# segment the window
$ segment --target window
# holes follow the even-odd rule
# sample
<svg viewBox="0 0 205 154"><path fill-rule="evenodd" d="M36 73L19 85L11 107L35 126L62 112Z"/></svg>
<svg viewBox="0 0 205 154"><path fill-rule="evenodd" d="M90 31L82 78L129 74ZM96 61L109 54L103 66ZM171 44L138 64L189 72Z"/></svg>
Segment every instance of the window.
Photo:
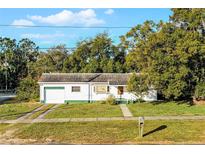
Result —
<svg viewBox="0 0 205 154"><path fill-rule="evenodd" d="M72 86L72 92L80 92L80 86Z"/></svg>
<svg viewBox="0 0 205 154"><path fill-rule="evenodd" d="M94 87L94 92L102 94L109 92L109 86L103 85L99 85Z"/></svg>

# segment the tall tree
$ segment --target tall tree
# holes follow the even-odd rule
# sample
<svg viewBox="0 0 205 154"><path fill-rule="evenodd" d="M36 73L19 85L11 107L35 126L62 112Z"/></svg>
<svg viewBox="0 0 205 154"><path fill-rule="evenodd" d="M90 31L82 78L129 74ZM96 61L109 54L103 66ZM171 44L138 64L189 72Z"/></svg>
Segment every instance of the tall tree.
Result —
<svg viewBox="0 0 205 154"><path fill-rule="evenodd" d="M1 51L0 58L1 58L0 65L0 74L1 78L0 79L1 85L0 89L6 89L4 88L12 89L17 87L20 80L25 77L29 74L29 69L28 64L31 62L35 62L37 58L38 53L38 49L35 44L35 43L28 39L23 39L21 40L17 43L15 39L5 38L0 38L0 47Z"/></svg>
<svg viewBox="0 0 205 154"><path fill-rule="evenodd" d="M32 77L40 78L38 77L40 77L42 73L57 72L63 72L64 64L65 59L67 59L69 55L69 51L67 50L65 45L59 45L50 49L46 52L40 52L38 56L36 61L32 63L30 63L30 67L32 68L30 73Z"/></svg>
<svg viewBox="0 0 205 154"><path fill-rule="evenodd" d="M146 22L142 25L139 25L132 29L125 37L125 43L127 42L131 44L131 45L128 44L131 48L126 60L127 65L133 66L133 70L143 73L148 74L147 80L154 86L156 90L164 95L165 98L169 99L173 99L188 98L192 96L196 85L198 81L204 80L204 70L205 66L204 63L205 59L204 58L205 54L203 44L204 44L203 27L202 25L204 10L198 11L190 9L173 9L173 14L170 18L170 22L166 23L150 24L150 22ZM197 22L193 19L197 18ZM147 28L141 28L143 27L149 27Z"/></svg>
<svg viewBox="0 0 205 154"><path fill-rule="evenodd" d="M96 37L79 42L75 51L69 56L65 62L64 71L67 72L99 72L97 73L103 72L107 72L105 73L112 72L124 72L124 67L123 67L125 60L125 50L121 49L120 51L120 45L119 47L114 45L112 41L109 37L107 33L101 33L96 36Z"/></svg>

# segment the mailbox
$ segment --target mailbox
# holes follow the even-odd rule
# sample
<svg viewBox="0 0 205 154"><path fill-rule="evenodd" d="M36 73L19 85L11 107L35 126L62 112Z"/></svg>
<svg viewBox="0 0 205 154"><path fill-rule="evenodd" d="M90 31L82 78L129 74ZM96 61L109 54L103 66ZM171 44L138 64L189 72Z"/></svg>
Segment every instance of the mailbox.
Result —
<svg viewBox="0 0 205 154"><path fill-rule="evenodd" d="M144 117L139 117L139 125L144 125Z"/></svg>
<svg viewBox="0 0 205 154"><path fill-rule="evenodd" d="M139 120L139 136L142 137L143 137L143 133L144 123L144 117L139 117L138 122Z"/></svg>

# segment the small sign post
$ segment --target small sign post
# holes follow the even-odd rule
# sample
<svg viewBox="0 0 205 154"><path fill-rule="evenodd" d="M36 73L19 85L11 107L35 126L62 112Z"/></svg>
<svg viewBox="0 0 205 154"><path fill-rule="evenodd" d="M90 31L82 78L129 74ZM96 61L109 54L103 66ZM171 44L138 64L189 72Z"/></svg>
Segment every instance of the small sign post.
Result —
<svg viewBox="0 0 205 154"><path fill-rule="evenodd" d="M139 117L139 121L138 119L139 123L139 137L143 137L143 133L144 123L144 117Z"/></svg>

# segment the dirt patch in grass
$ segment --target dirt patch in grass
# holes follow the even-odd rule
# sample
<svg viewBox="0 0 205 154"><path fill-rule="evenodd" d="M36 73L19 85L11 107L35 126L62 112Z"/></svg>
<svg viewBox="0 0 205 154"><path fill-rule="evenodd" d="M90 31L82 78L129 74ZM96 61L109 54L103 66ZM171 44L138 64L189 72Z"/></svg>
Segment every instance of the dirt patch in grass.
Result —
<svg viewBox="0 0 205 154"><path fill-rule="evenodd" d="M0 134L2 134L6 131L7 127L11 124L0 124Z"/></svg>

